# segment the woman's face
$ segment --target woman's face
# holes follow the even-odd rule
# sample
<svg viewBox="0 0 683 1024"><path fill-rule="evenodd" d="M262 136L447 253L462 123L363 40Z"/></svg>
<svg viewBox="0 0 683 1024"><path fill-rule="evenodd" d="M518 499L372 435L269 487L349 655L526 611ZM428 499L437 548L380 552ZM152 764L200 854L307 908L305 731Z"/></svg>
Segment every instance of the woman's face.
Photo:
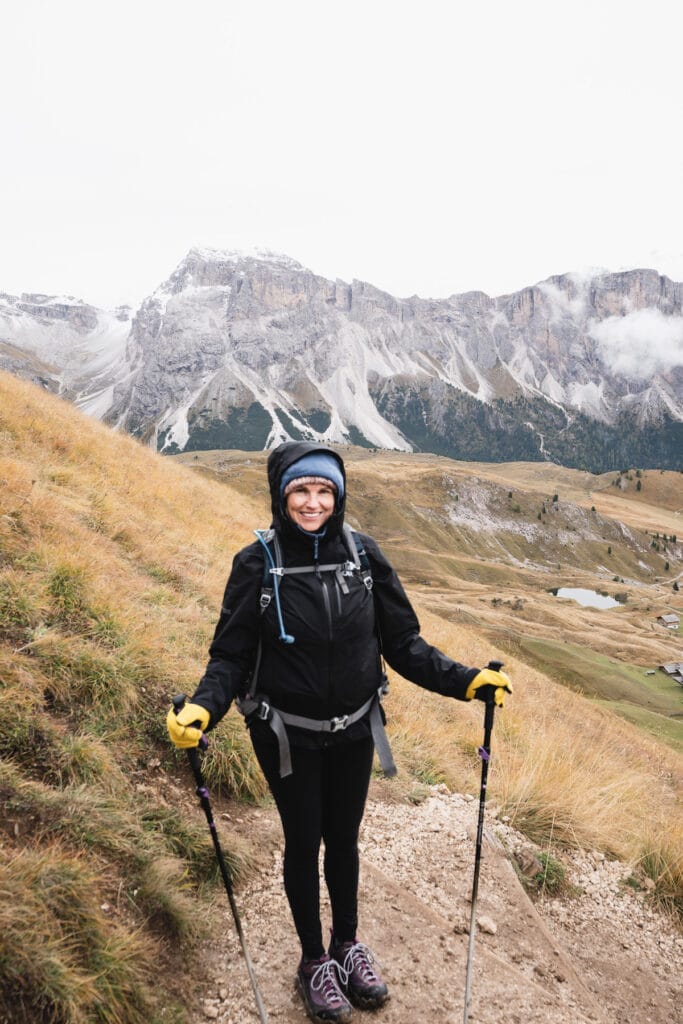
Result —
<svg viewBox="0 0 683 1024"><path fill-rule="evenodd" d="M312 483L299 485L286 496L286 510L289 517L293 522L304 530L317 533L322 529L334 511L335 501L335 493L331 485Z"/></svg>

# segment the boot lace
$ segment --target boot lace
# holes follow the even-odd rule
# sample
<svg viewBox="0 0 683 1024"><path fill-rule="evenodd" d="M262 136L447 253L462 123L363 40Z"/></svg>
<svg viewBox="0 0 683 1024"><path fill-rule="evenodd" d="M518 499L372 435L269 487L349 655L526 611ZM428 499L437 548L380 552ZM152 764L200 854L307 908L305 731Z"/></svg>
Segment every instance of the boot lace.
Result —
<svg viewBox="0 0 683 1024"><path fill-rule="evenodd" d="M355 970L364 983L371 984L379 983L380 979L372 967L375 958L371 950L364 944L359 941L350 946L344 958L342 969L347 979Z"/></svg>
<svg viewBox="0 0 683 1024"><path fill-rule="evenodd" d="M338 975L341 979L342 984L346 984L348 976L346 969L335 961L328 959L320 964L311 976L310 985L311 990L319 992L328 1005L333 1006L346 1005L346 1000L340 988Z"/></svg>

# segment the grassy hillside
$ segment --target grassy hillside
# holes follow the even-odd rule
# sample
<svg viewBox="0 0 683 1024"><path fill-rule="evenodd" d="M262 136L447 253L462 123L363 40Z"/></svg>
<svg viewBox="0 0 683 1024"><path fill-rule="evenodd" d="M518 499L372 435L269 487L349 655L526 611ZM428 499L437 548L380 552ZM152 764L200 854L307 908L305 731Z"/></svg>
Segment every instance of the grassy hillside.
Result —
<svg viewBox="0 0 683 1024"><path fill-rule="evenodd" d="M200 676L232 556L268 518L262 455L232 456L229 478L207 478L109 431L43 391L0 373L0 886L0 1019L12 1022L147 1024L184 1021L182 976L193 968L193 944L201 919L195 902L215 876L212 853L181 755L170 750L163 719L172 692L192 689ZM520 650L506 655L516 694L495 721L496 760L489 791L515 824L543 842L588 845L631 860L654 878L661 898L679 901L683 892L682 761L677 754L566 687L531 665ZM504 629L491 613L490 591L504 595L509 568L495 535L474 550L445 545L456 528L466 540L477 536L433 510L435 480L447 471L459 483L460 468L441 459L400 463L351 453L350 517L375 531L404 570L427 637L464 662L480 665L498 652ZM449 702L394 678L387 713L400 776L386 786L399 799L427 782L442 780L454 788L477 793L483 708ZM225 794L259 800L264 791L238 715L230 713L214 735L206 772ZM248 871L259 849L238 844L228 832L222 837L234 872ZM420 490L417 506L405 505L406 480ZM573 553L572 572L586 572L580 553ZM626 548L620 556L628 566L637 562ZM517 611L498 609L511 623ZM572 620L564 626L574 642Z"/></svg>
<svg viewBox="0 0 683 1024"><path fill-rule="evenodd" d="M490 464L456 463L444 458L348 449L347 456L351 469L349 520L378 537L417 599L444 619L472 626L507 656L514 655L588 696L608 702L613 709L683 752L683 689L657 671L661 663L683 660L681 637L658 624L656 616L671 610L683 614L683 593L672 588L683 572L683 538L674 504L683 502L683 475L671 472L597 476L548 464ZM262 522L269 521L263 453L213 452L179 456L179 460L229 484L262 504ZM553 596L559 586L580 587L615 596L624 603L609 612L585 607ZM663 503L661 507L634 500L628 488ZM610 508L620 513L618 519L599 510L605 493ZM642 482L641 493L633 490L636 479Z"/></svg>
<svg viewBox="0 0 683 1024"><path fill-rule="evenodd" d="M172 692L193 687L200 674L231 555L247 538L253 514L248 502L154 456L127 437L118 436L50 396L0 374L0 800L3 811L0 853L3 898L0 911L0 1019L15 1021L156 1021L158 987L149 985L163 955L171 955L176 938L190 940L196 929L193 892L213 871L212 848L198 822L186 813L191 790L170 785L182 764L168 748L162 714ZM239 720L227 722L214 756L228 788L258 795L262 788L246 748Z"/></svg>

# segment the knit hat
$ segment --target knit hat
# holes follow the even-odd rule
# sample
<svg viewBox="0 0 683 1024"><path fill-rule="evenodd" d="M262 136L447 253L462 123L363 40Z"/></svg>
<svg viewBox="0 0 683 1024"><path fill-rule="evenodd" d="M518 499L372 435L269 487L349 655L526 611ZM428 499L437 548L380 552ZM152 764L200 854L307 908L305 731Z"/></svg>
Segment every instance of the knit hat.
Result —
<svg viewBox="0 0 683 1024"><path fill-rule="evenodd" d="M337 493L337 502L344 497L344 482L341 468L335 457L324 452L311 452L298 460L285 469L280 480L280 495L282 499L298 485L308 483L320 483L331 484Z"/></svg>

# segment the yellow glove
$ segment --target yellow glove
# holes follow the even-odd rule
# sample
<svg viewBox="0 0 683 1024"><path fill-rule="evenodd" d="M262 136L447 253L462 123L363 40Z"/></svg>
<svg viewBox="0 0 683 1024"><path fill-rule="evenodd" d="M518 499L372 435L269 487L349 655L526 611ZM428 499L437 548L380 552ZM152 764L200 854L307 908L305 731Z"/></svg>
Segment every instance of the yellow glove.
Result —
<svg viewBox="0 0 683 1024"><path fill-rule="evenodd" d="M500 707L504 705L505 692L512 693L512 685L510 679L504 672L487 668L480 671L469 684L465 697L468 701L474 698L487 702L492 696L496 705Z"/></svg>
<svg viewBox="0 0 683 1024"><path fill-rule="evenodd" d="M196 704L188 703L176 714L174 708L170 709L166 719L167 730L172 743L178 748L184 749L198 746L202 733L208 726L210 719L210 713L203 707Z"/></svg>

